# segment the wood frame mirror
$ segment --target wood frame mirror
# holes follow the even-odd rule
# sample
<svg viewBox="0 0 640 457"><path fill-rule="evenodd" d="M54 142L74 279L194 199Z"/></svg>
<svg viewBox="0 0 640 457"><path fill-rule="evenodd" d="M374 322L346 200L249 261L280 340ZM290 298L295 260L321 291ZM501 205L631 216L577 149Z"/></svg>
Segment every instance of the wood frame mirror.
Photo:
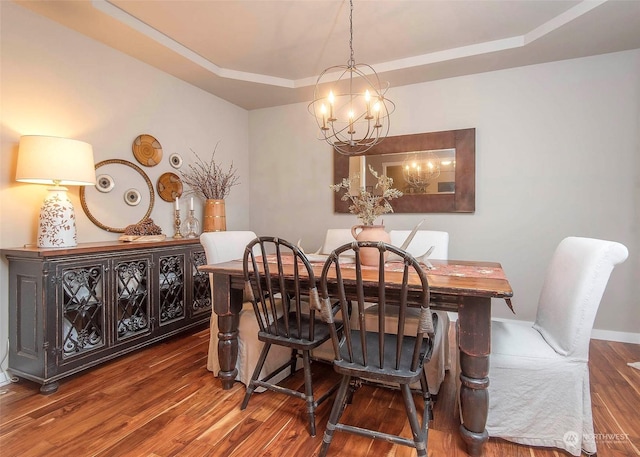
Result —
<svg viewBox="0 0 640 457"><path fill-rule="evenodd" d="M367 160L380 162L394 154L393 160L396 164L400 153L409 153L445 150L455 150L454 174L455 180L449 191L434 193L408 193L391 202L394 213L446 213L453 212L470 213L475 211L475 128L388 137L365 153L355 156L345 156L334 151L334 183L338 183L355 172L365 171L370 175L366 165ZM344 192L335 194L334 205L335 213L348 213L349 202L340 200ZM404 189L394 180L394 188ZM377 172L381 174L386 171L374 166ZM358 168L354 170L354 162Z"/></svg>

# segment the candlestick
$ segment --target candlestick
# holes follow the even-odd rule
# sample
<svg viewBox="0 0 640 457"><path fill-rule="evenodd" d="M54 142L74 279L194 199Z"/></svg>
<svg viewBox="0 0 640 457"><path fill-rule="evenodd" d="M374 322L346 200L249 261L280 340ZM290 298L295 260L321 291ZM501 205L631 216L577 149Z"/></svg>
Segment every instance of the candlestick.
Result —
<svg viewBox="0 0 640 457"><path fill-rule="evenodd" d="M180 211L179 209L175 209L174 214L174 232L175 232L173 236L174 239L179 239L183 238L180 229L181 226ZM176 208L177 208L179 204L178 202L178 198L176 198Z"/></svg>

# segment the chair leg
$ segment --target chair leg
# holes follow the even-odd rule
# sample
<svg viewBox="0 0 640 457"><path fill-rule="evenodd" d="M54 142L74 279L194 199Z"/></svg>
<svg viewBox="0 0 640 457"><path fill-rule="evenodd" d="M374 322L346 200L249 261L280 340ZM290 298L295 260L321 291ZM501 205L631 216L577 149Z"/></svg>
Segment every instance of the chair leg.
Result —
<svg viewBox="0 0 640 457"><path fill-rule="evenodd" d="M296 369L298 354L298 353L297 349L292 349L291 353L290 370L290 374L292 375L295 373Z"/></svg>
<svg viewBox="0 0 640 457"><path fill-rule="evenodd" d="M428 387L428 382L424 368L422 374L420 380L425 411L425 416L426 420L433 420L433 400Z"/></svg>
<svg viewBox="0 0 640 457"><path fill-rule="evenodd" d="M310 433L312 437L316 437L315 410L315 404L313 392L312 378L310 358L310 351L304 349L303 354L304 373L305 389L305 393L310 429Z"/></svg>
<svg viewBox="0 0 640 457"><path fill-rule="evenodd" d="M266 360L271 344L269 343L264 343L260 356L252 376L251 380L246 390L245 396L241 405L241 410L246 409L250 398L256 387L255 382L258 378Z"/></svg>
<svg viewBox="0 0 640 457"><path fill-rule="evenodd" d="M425 421L422 427L420 426L415 405L409 385L405 384L401 384L400 386L408 418L412 431L413 438L418 456L423 457L427 457L427 435L426 428L427 422Z"/></svg>
<svg viewBox="0 0 640 457"><path fill-rule="evenodd" d="M336 395L327 425L323 440L322 446L319 453L319 457L326 457L330 443L331 443L335 429L335 426L338 422L346 406L346 399L350 384L351 376L343 375L340 386Z"/></svg>

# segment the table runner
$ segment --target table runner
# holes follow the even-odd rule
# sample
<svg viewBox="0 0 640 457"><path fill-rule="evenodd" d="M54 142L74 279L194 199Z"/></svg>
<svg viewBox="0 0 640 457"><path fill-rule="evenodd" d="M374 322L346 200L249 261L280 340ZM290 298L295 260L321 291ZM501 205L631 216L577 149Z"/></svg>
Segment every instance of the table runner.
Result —
<svg viewBox="0 0 640 457"><path fill-rule="evenodd" d="M503 269L486 266L481 266L446 263L439 263L436 261L432 261L432 268L427 268L426 264L422 264L427 271L428 275L456 276L461 277L499 279L506 279ZM403 267L403 262L388 262L385 267L389 271L402 271ZM326 261L319 256L314 256L309 259L312 265L321 265ZM289 265L293 264L293 257L290 255L283 255L282 258L283 263ZM276 255L267 255L267 259L268 263L276 263L277 259ZM355 268L355 265L349 262L341 263L341 268ZM363 265L362 269L377 270L377 267ZM261 261L261 256L255 259Z"/></svg>

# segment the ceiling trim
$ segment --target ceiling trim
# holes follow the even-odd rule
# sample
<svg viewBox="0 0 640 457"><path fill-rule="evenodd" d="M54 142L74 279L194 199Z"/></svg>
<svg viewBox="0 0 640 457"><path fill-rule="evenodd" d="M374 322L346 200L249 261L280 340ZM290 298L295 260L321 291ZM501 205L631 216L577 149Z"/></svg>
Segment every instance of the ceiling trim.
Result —
<svg viewBox="0 0 640 457"><path fill-rule="evenodd" d="M523 35L466 46L390 61L375 64L378 73L388 72L403 69L411 68L468 57L524 47L533 42L554 31L603 4L609 0L585 0L566 11ZM221 67L212 62L116 6L107 0L91 0L92 6L103 13L108 15L162 45L206 70L220 77L235 80L293 89L314 86L317 82L317 75L295 80L254 73L240 71ZM340 78L341 71L323 75L323 80L327 82L336 81Z"/></svg>

